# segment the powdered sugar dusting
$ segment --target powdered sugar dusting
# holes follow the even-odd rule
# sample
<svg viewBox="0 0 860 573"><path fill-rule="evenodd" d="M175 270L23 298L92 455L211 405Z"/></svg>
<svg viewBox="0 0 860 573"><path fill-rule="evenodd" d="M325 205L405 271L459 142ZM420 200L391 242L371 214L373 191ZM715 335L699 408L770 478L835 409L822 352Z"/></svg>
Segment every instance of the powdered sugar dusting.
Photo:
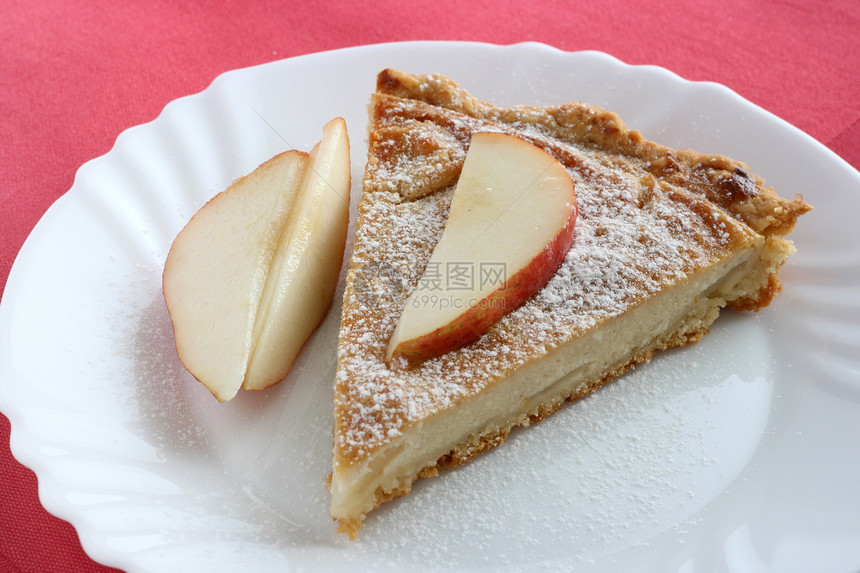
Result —
<svg viewBox="0 0 860 573"><path fill-rule="evenodd" d="M627 170L612 169L594 149L549 138L541 129L477 119L434 107L438 116L428 118L428 105L391 97L380 113L379 128L391 137L383 144L372 142L348 287L345 296L336 390L336 446L344 456L361 456L398 435L411 422L445 408L612 317L617 316L667 285L676 284L691 273L729 254L731 243L746 233L742 224L700 197L646 177L646 170L627 157ZM451 184L412 200L409 190L394 193L389 182L426 187L426 173L449 167L438 162L439 154L462 159L471 133L476 131L513 132L550 152L565 165L576 185L578 212L574 243L557 274L539 293L501 319L475 343L407 369L404 364L387 366L382 358L407 297L416 287L445 222L450 201ZM431 153L416 152L414 141L425 133ZM408 146L396 148L400 130L411 133ZM428 123L433 129L420 131Z"/></svg>

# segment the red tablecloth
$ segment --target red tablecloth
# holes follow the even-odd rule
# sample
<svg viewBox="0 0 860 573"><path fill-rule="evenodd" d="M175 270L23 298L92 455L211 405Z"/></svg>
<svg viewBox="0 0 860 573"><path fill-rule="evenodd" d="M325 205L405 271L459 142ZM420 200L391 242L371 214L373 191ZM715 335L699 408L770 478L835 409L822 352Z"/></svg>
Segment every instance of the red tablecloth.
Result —
<svg viewBox="0 0 860 573"><path fill-rule="evenodd" d="M718 81L812 135L856 167L860 167L860 8L859 0L725 0L721 2L614 0L603 2L458 2L408 3L401 0L378 0L372 6L336 0L324 4L280 2L221 2L152 0L68 2L45 0L5 0L0 19L0 182L0 291L4 288L13 260L30 231L51 203L70 188L77 166L108 151L122 129L152 120L170 100L202 90L221 72L302 54L356 45L405 40L468 40L507 44L533 39L566 50L596 49L630 63L662 65L688 79ZM14 460L8 448L10 429L8 419L0 415L0 573L65 573L108 570L86 557L71 525L48 514L38 502L36 476Z"/></svg>

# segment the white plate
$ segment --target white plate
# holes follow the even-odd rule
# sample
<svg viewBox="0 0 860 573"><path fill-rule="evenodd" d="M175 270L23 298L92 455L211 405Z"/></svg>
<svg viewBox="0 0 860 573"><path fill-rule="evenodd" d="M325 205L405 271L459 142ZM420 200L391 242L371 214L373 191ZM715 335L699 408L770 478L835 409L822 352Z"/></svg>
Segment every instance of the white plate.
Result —
<svg viewBox="0 0 860 573"><path fill-rule="evenodd" d="M110 153L81 167L71 190L47 212L26 243L10 275L0 315L0 408L12 421L12 451L38 474L41 500L49 511L73 523L92 558L133 572L196 571L378 570L388 571L532 569L535 562L578 571L857 571L860 566L860 363L860 224L860 174L800 131L716 84L692 83L656 67L631 67L599 52L565 53L536 43L505 47L458 43L408 43L365 47L301 57L223 74L204 92L170 103L155 121L122 133ZM669 353L525 432L517 432L503 447L454 472L417 484L413 494L374 512L356 543L334 533L323 478L329 473L331 397L337 312L317 332L286 382L262 393L245 393L221 406L178 363L160 288L161 268L173 236L205 200L273 154L289 148L309 149L331 117L344 116L352 135L354 193L358 191L365 157L366 106L379 68L448 74L481 98L503 104L547 104L579 99L616 111L632 126L665 144L740 157L786 197L800 192L815 206L794 235L800 251L783 270L786 289L774 305L758 314L726 314L698 346Z"/></svg>

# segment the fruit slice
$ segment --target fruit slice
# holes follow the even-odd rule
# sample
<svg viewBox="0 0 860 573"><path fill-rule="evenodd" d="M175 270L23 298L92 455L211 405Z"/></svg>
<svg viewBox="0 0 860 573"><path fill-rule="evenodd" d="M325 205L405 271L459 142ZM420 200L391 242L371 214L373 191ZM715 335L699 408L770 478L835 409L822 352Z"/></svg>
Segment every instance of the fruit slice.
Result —
<svg viewBox="0 0 860 573"><path fill-rule="evenodd" d="M401 356L411 360L423 360L449 351L477 338L504 314L511 311L544 286L555 273L572 244L577 209L573 182L563 165L544 151L514 136L500 133L474 133L452 201L446 226L416 289L408 299L388 347L387 360Z"/></svg>
<svg viewBox="0 0 860 573"><path fill-rule="evenodd" d="M243 387L247 389L262 389L283 379L303 344L323 319L331 305L342 264L348 226L350 174L349 141L344 121L339 118L325 125L322 141L310 153L311 163L303 179L297 200L291 212L269 273L256 330L256 342Z"/></svg>
<svg viewBox="0 0 860 573"><path fill-rule="evenodd" d="M349 147L345 123L339 118L325 126L323 138L311 154L290 150L269 160L205 204L177 236L168 255L163 274L163 293L173 325L178 354L185 367L221 401L230 400L241 388L262 389L283 379L305 340L321 322L329 308L342 261L347 226L350 182Z"/></svg>

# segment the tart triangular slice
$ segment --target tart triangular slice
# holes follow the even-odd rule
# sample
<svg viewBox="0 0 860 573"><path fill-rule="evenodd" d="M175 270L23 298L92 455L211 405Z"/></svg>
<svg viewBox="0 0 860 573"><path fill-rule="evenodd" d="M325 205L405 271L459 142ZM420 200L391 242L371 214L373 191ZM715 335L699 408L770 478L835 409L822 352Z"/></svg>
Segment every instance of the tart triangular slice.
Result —
<svg viewBox="0 0 860 573"><path fill-rule="evenodd" d="M795 249L785 237L809 206L801 200L781 199L742 163L722 156L672 149L645 140L613 113L582 103L542 107L502 108L477 100L448 78L437 75L418 76L387 69L380 73L372 100L368 158L352 256L344 295L334 395L334 439L331 516L354 538L367 513L385 501L409 493L413 481L461 464L502 443L513 427L533 423L595 390L659 350L698 342L723 307L754 311L768 304L779 290L778 269ZM388 346L407 302L417 289L427 287L428 262L446 224L452 198L473 134L485 132L508 133L544 150L564 166L575 184L578 213L572 246L554 276L523 304L502 316L474 341L423 361L387 360ZM444 295L446 272L433 270Z"/></svg>

